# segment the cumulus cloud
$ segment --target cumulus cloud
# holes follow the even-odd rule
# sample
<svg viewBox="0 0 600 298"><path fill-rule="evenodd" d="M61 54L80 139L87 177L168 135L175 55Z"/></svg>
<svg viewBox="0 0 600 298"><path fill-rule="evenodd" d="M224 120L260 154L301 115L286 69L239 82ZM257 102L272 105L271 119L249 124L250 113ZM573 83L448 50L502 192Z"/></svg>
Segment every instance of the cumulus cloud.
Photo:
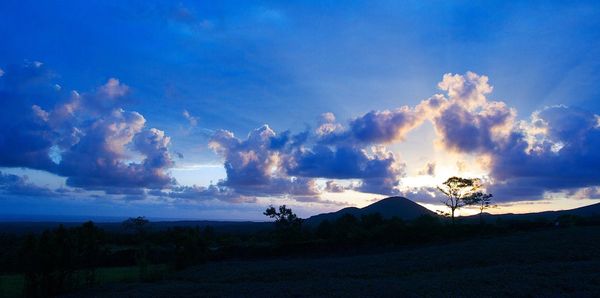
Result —
<svg viewBox="0 0 600 298"><path fill-rule="evenodd" d="M316 134L315 141L307 142L308 135L304 133L292 136L288 131L277 135L269 126L265 125L252 131L245 140L240 140L228 131L222 130L215 133L210 142L210 147L223 158L227 177L220 185L232 188L240 194L251 196L287 196L298 199L317 201L322 192L317 186L315 179L321 178L338 179L361 179L362 183L356 188L365 191L379 193L393 193L404 170L403 165L396 160L394 154L380 147L365 149L345 142L338 145L326 145L320 143L320 135ZM326 191L340 192L340 188L328 182Z"/></svg>
<svg viewBox="0 0 600 298"><path fill-rule="evenodd" d="M357 140L364 143L388 143L394 141L402 141L407 133L422 123L418 114L412 109L406 106L402 107L392 111L388 110L380 111L372 111L360 117L353 119L350 123L350 131L353 137Z"/></svg>
<svg viewBox="0 0 600 298"><path fill-rule="evenodd" d="M129 91L129 87L126 85L121 83L118 79L114 78L109 78L107 82L99 88L98 92L100 96L110 99L114 99L126 95Z"/></svg>
<svg viewBox="0 0 600 298"><path fill-rule="evenodd" d="M406 106L393 110L371 111L350 121L347 128L335 122L335 117L330 113L323 114L320 125L317 129L317 135L321 138L321 142L330 144L341 143L356 145L383 144L404 140L407 133L421 124L424 119L419 112Z"/></svg>
<svg viewBox="0 0 600 298"><path fill-rule="evenodd" d="M342 128L341 124L337 123L336 122L336 118L334 114L330 112L326 112L328 113L323 113L320 117L319 121L319 125L316 130L315 133L319 136L326 136L331 135L337 132L342 130Z"/></svg>
<svg viewBox="0 0 600 298"><path fill-rule="evenodd" d="M399 177L404 174L404 166L396 160L395 156L392 152L379 148L371 148L371 154L365 149L343 145L334 148L330 146L320 145L316 145L311 148L303 148L292 153L288 162L284 165L288 174L297 176L319 178L348 179L362 179L362 184L358 187L361 191L379 193L393 194L395 186L399 184Z"/></svg>
<svg viewBox="0 0 600 298"><path fill-rule="evenodd" d="M438 85L443 94L437 94L421 102L414 107L402 107L395 110L373 111L352 119L345 125L340 124L332 113L323 114L313 135L305 136L302 141L291 144L288 132L277 136L272 130L263 128L250 134L248 140L242 142L223 132L214 139L220 139L224 134L229 137L220 141L228 150L224 155L228 177L227 182L241 186L244 181L266 187L272 183L272 175L313 178L336 179L358 179L362 182L354 188L358 191L389 194L400 194L399 178L404 175L404 165L390 152L372 150L369 146L402 141L406 134L426 121L431 121L438 136L438 143L450 151L480 156L489 171L489 189L499 201L530 200L543 198L545 192L564 192L593 197L594 192L587 191L600 184L600 177L597 170L600 166L600 156L594 148L598 147L600 140L599 116L577 108L562 106L549 107L533 113L528 121L518 121L515 109L502 102L487 99L493 89L487 77L471 72L465 74L446 74ZM425 175L435 175L435 163L431 163L419 173ZM342 191L332 182L328 182L324 191ZM431 192L417 193L422 198L431 197ZM271 139L272 146L268 147L266 139ZM261 139L262 143L253 140Z"/></svg>
<svg viewBox="0 0 600 298"><path fill-rule="evenodd" d="M0 166L13 167L25 167L37 169L45 169L52 168L53 164L48 155L49 150L53 143L54 137L46 122L39 118L40 109L35 108L36 100L40 98L44 99L43 103L48 103L56 101L60 95L48 84L56 76L40 64L32 63L26 63L21 66L12 65L6 68L4 75L0 77L0 101L2 105L0 112Z"/></svg>
<svg viewBox="0 0 600 298"><path fill-rule="evenodd" d="M492 92L493 88L488 83L488 77L471 72L468 72L464 75L448 73L444 75L442 81L437 85L440 89L447 92L449 99L456 102L469 109L475 108L483 105L486 101L485 95Z"/></svg>
<svg viewBox="0 0 600 298"><path fill-rule="evenodd" d="M27 63L17 66L10 66L0 80L0 98L5 108L0 113L0 166L9 167L23 167L44 170L67 178L67 185L89 189L101 189L108 192L112 188L161 188L173 185L174 181L165 171L173 165L168 149L170 140L161 130L145 128L146 121L141 114L124 110L118 107L118 99L129 92L129 87L121 83L118 79L112 78L95 91L87 93L69 92L56 87L55 81L56 76L41 63Z"/></svg>
<svg viewBox="0 0 600 298"><path fill-rule="evenodd" d="M290 137L288 133L277 135L268 125L264 125L252 131L245 140L238 139L233 133L223 130L217 131L210 140L209 146L224 159L224 166L228 177L223 181L219 182L219 186L230 188L240 195L247 196L290 196L295 198L302 197L318 197L320 192L314 180L303 177L292 177L285 172L283 163L289 144L296 144L297 137Z"/></svg>
<svg viewBox="0 0 600 298"><path fill-rule="evenodd" d="M148 172L160 171L162 169L171 167L174 163L170 155L168 148L170 141L170 137L166 136L164 131L159 130L155 128L150 128L152 129L142 131L135 135L133 140L134 148L145 157L142 164Z"/></svg>
<svg viewBox="0 0 600 298"><path fill-rule="evenodd" d="M600 131L596 125L596 115L579 109L562 106L555 106L546 108L535 113L531 120L543 124L543 130L534 129L533 132L526 130L515 130L511 136L509 143L491 152L491 176L498 181L493 188L498 192L508 193L515 197L533 199L539 198L547 191L559 191L596 186L600 184L600 176L597 170L600 165L600 153L595 149L600 143ZM540 124L528 123L525 127L532 127Z"/></svg>
<svg viewBox="0 0 600 298"><path fill-rule="evenodd" d="M493 147L506 142L515 125L516 110L508 107L504 102L490 101L486 97L493 89L488 82L488 78L468 71L465 75L453 74L446 74L438 85L440 89L446 92L446 96L442 94L438 94L420 103L416 108L421 117L430 120L433 124L442 144L448 149L459 152L474 153L483 153L494 149Z"/></svg>
<svg viewBox="0 0 600 298"><path fill-rule="evenodd" d="M488 161L489 175L493 183L488 187L499 201L529 200L542 199L545 192L576 192L582 188L588 188L600 184L600 178L596 170L600 164L600 156L595 149L599 144L600 138L597 115L575 107L559 106L548 107L533 113L527 121L516 121L516 109L510 108L503 102L490 101L485 97L492 91L487 78L470 72L465 75L445 75L438 87L447 92L448 97L441 99L438 109L428 107L427 112L439 136L441 143L447 148L456 152L484 155Z"/></svg>
<svg viewBox="0 0 600 298"><path fill-rule="evenodd" d="M227 177L221 184L247 194L281 194L283 189L291 194L290 177L313 179L357 179L361 182L353 187L357 191L392 195L399 193L400 180L405 174L405 164L398 160L393 153L385 149L382 145L395 142L403 141L407 134L427 120L433 123L442 144L451 150L472 153L490 152L500 142L507 142L516 117L515 111L500 102L488 101L486 97L492 90L487 77L470 72L464 75L446 74L438 87L447 94L437 94L423 101L414 107L403 106L394 110L372 111L352 119L345 125L339 123L333 113L323 113L313 134L307 132L294 136L287 132L277 134L267 126L252 131L246 140L237 139L231 132L222 130L215 133L210 143L211 148L223 158ZM337 192L343 190L328 181L325 191ZM431 163L423 174L434 175L436 165ZM311 189L310 184L304 185L304 190Z"/></svg>
<svg viewBox="0 0 600 298"><path fill-rule="evenodd" d="M231 132L222 130L215 133L209 144L211 148L225 159L225 167L227 175L227 180L225 184L230 186L243 185L255 185L268 184L273 175L278 172L279 162L279 152L270 148L271 139L276 136L274 131L266 125L261 127L250 132L247 139L242 141L235 137Z"/></svg>
<svg viewBox="0 0 600 298"><path fill-rule="evenodd" d="M160 188L171 185L173 181L165 172L173 163L167 149L170 139L161 131L156 129L144 130L146 120L139 113L120 110L114 110L109 114L78 128L84 132L77 142L65 150L61 155L61 161L57 166L57 173L67 178L67 185L91 189L103 189L115 187ZM129 162L133 156L129 149L130 147L144 159L140 162Z"/></svg>
<svg viewBox="0 0 600 298"><path fill-rule="evenodd" d="M287 131L277 133L267 125L257 128L241 139L225 129L213 132L208 146L222 159L227 177L216 184L205 187L179 185L167 172L174 164L169 148L171 140L163 130L146 127L146 120L141 114L120 108L132 89L114 77L90 92L67 91L57 85L57 76L41 63L29 62L22 65L4 67L0 76L0 100L4 108L0 110L0 166L40 169L65 177L69 186L140 198L150 194L177 200L202 200L215 199L227 202L254 202L257 197L285 197L304 202L327 203L321 198L322 192L340 192L346 189L332 180L349 179L361 181L351 188L363 192L383 194L402 194L400 180L405 174L405 164L384 145L404 141L408 133L426 121L431 122L437 135L437 142L450 151L481 156L486 160L490 184L488 188L499 201L530 200L542 198L546 192L561 192L577 196L595 197L600 183L600 151L596 150L600 144L600 116L575 107L559 106L548 107L535 112L526 120L517 120L516 110L501 102L487 99L493 90L487 77L473 73L444 75L438 86L441 91L412 107L405 106L395 109L369 112L344 122L338 121L333 113L323 113L315 129L293 134ZM2 186L4 192L36 188L25 179L3 175ZM423 175L435 175L435 161L419 172ZM192 127L197 125L197 119L184 109L183 115ZM411 195L427 199L431 192L412 191ZM328 180L323 190L317 186L317 179Z"/></svg>
<svg viewBox="0 0 600 298"><path fill-rule="evenodd" d="M293 175L309 177L316 177L342 179L359 178L375 178L388 176L390 172L396 171L392 168L396 160L392 152L387 152L384 154L369 154L367 150L354 147L342 146L335 148L323 145L317 145L311 148L302 148L305 150L299 150L291 156L292 162L285 164L287 172Z"/></svg>
<svg viewBox="0 0 600 298"><path fill-rule="evenodd" d="M434 118L435 127L441 137L441 140L445 147L452 150L471 153L481 153L493 150L495 146L499 145L508 138L514 123L515 115L514 110L507 108L504 103L495 102L491 103L487 103L478 111L470 111L464 107L456 103L449 106L441 112L439 116Z"/></svg>

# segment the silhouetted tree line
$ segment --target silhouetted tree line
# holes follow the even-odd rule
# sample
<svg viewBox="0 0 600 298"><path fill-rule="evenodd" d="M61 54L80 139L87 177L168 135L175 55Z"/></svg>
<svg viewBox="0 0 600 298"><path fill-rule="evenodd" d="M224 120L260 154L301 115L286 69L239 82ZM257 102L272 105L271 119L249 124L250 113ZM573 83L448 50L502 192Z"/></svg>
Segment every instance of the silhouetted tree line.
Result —
<svg viewBox="0 0 600 298"><path fill-rule="evenodd" d="M127 219L119 230L103 230L90 221L77 227L67 228L62 225L37 234L19 235L0 234L0 273L19 273L24 276L25 284L24 294L28 297L37 297L55 295L97 283L97 269L101 267L137 266L140 280L152 280L156 277L148 269L151 264L167 264L171 270L180 270L190 266L228 258L252 258L294 254L303 255L346 251L350 249L377 248L401 245L412 245L494 235L524 230L558 228L573 226L600 225L600 218L564 215L552 220L543 218L525 220L499 219L491 223L480 224L476 219L469 222L460 219L453 224L451 220L443 217L425 215L409 222L398 218L385 219L378 213L358 217L348 214L334 220L326 220L315 226L308 226L286 206L268 208L263 214L275 220L271 228L249 233L233 232L227 233L219 232L211 227L177 227L165 229L152 229L149 221L142 217Z"/></svg>
<svg viewBox="0 0 600 298"><path fill-rule="evenodd" d="M67 228L61 225L53 229L46 230L41 233L22 236L0 234L0 246L3 250L0 261L1 273L21 273L24 278L24 297L45 297L55 295L97 283L96 270L100 267L125 266L138 266L140 280L150 280L154 278L148 271L149 264L167 264L175 271L191 265L199 264L207 260L208 248L207 239L212 238L211 228L203 229L196 227L177 227L159 231L150 231L148 220L142 217L130 219L124 222L122 231L107 232L99 228L91 221L74 228Z"/></svg>
<svg viewBox="0 0 600 298"><path fill-rule="evenodd" d="M61 225L57 229L45 231L39 235L31 234L25 237L18 253L19 265L24 277L25 284L24 291L25 296L32 296L37 297L57 294L71 289L82 283L87 284L93 284L95 280L95 270L100 264L99 262L106 253L104 233L91 222L87 222L76 228L68 229Z"/></svg>

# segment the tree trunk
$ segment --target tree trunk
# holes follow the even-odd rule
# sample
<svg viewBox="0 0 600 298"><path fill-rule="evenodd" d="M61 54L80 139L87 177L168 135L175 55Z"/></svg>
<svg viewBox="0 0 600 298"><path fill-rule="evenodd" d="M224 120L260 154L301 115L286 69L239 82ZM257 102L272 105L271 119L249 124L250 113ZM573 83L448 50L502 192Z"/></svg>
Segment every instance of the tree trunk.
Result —
<svg viewBox="0 0 600 298"><path fill-rule="evenodd" d="M451 215L452 223L454 226L455 220L455 209L451 209Z"/></svg>

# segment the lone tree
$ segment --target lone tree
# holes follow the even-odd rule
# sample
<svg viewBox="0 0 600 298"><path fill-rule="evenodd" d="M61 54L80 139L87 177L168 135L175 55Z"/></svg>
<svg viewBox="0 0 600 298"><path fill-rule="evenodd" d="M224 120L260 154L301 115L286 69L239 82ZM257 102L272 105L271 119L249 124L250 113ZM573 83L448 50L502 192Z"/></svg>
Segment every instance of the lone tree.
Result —
<svg viewBox="0 0 600 298"><path fill-rule="evenodd" d="M279 206L278 211L274 206L269 206L263 214L271 218L275 218L275 223L278 228L285 228L298 226L298 227L302 224L302 219L297 217L297 215L293 213L291 208L287 208L285 204L281 206Z"/></svg>
<svg viewBox="0 0 600 298"><path fill-rule="evenodd" d="M282 205L277 209L272 206L268 207L263 214L271 218L275 218L275 225L278 236L281 240L285 241L289 241L300 235L302 219L297 217L297 215L292 212L292 209L286 207L286 205Z"/></svg>
<svg viewBox="0 0 600 298"><path fill-rule="evenodd" d="M477 204L481 203L485 205L484 198L487 200L491 198L491 194L483 194L480 190L482 186L480 179L474 178L473 179L467 178L463 178L454 176L445 181L442 185L437 187L439 191L445 194L447 198L441 202L451 210L450 214L453 225L455 221L455 212L456 210L465 206ZM488 202L486 206L489 206L489 200Z"/></svg>

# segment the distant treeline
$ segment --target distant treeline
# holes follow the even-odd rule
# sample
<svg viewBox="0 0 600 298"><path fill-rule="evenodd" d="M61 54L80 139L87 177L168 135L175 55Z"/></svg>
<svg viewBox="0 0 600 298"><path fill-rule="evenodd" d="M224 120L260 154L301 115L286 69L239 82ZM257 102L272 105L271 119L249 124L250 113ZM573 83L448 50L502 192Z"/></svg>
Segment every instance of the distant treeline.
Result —
<svg viewBox="0 0 600 298"><path fill-rule="evenodd" d="M176 227L155 231L144 217L132 218L124 222L120 231L105 231L92 222L86 222L80 226L67 228L61 225L37 234L22 235L5 233L0 235L0 274L20 274L25 278L24 295L30 297L60 294L96 283L96 269L102 267L137 266L141 279L150 280L160 278L147 269L154 264L166 264L170 270L180 270L193 265L230 258L258 258L282 255L304 255L377 249L436 242L446 242L469 238L486 237L523 230L561 228L576 225L600 225L600 217L583 217L564 215L555 219L511 220L499 219L492 223L451 223L439 217L425 215L409 222L398 218L384 219L380 214L371 214L358 217L347 214L333 221L324 221L313 227L305 226L289 209L289 215L278 217L272 228L250 233L220 232L211 227ZM274 217L279 215L274 208L270 214Z"/></svg>

